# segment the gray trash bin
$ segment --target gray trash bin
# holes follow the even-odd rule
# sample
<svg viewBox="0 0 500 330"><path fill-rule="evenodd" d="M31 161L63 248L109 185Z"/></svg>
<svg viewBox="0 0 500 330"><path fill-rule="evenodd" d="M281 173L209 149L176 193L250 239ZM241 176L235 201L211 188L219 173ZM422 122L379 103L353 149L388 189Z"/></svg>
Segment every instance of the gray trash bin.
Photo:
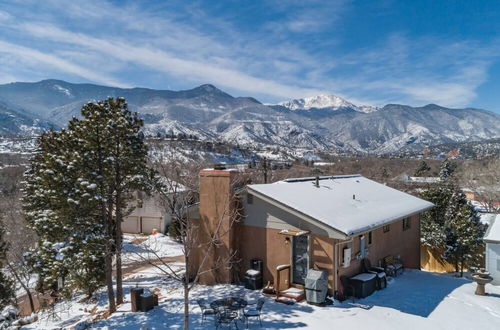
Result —
<svg viewBox="0 0 500 330"><path fill-rule="evenodd" d="M328 289L328 276L326 271L321 270L309 269L305 281L305 285L306 299L308 303L317 304L321 304L325 303L326 298Z"/></svg>

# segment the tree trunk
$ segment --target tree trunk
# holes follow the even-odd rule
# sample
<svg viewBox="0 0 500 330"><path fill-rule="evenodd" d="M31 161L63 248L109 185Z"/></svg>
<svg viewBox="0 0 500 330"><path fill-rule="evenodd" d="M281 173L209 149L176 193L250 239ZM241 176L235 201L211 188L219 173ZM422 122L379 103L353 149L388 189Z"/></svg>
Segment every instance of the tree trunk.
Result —
<svg viewBox="0 0 500 330"><path fill-rule="evenodd" d="M112 274L112 256L110 252L109 246L109 242L108 244L108 250L105 257L105 274L107 287L108 301L109 307L108 305L108 310L110 314L114 313L116 310L116 306L115 302L113 285Z"/></svg>
<svg viewBox="0 0 500 330"><path fill-rule="evenodd" d="M116 238L116 288L117 286L116 302L118 305L123 303L123 293L122 276L123 278L122 271L121 248L122 247L123 235L121 228L121 220L117 219Z"/></svg>
<svg viewBox="0 0 500 330"><path fill-rule="evenodd" d="M463 277L464 259L462 256L460 263L460 277Z"/></svg>
<svg viewBox="0 0 500 330"><path fill-rule="evenodd" d="M121 225L123 219L122 208L122 191L121 187L122 181L120 161L115 161L115 188L116 192L115 205L115 213L116 217L115 222L115 236L116 271L116 301L118 305L123 303L122 265L121 254L122 245L123 239L123 235ZM119 139L116 143L116 151L115 160L120 160L120 148L121 142Z"/></svg>
<svg viewBox="0 0 500 330"><path fill-rule="evenodd" d="M190 291L189 284L189 258L186 252L185 255L185 271L183 284L184 290L184 329L187 330L189 329L189 289Z"/></svg>
<svg viewBox="0 0 500 330"><path fill-rule="evenodd" d="M186 271L184 282L184 329L187 330L189 329L189 277Z"/></svg>

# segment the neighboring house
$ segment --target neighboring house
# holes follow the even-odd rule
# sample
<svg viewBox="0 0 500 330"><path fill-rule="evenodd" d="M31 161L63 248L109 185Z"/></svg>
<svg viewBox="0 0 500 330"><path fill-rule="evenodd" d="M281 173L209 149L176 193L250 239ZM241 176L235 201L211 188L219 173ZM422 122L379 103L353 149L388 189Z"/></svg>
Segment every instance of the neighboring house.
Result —
<svg viewBox="0 0 500 330"><path fill-rule="evenodd" d="M466 197L479 212L494 212L500 210L500 185L496 184L489 186L484 186L473 188L466 188L468 187L462 189Z"/></svg>
<svg viewBox="0 0 500 330"><path fill-rule="evenodd" d="M168 225L172 222L172 213L167 202L166 198L177 198L178 202L178 207L183 207L187 206L187 201L182 200L186 195L186 188L182 185L173 181L168 181L168 179L164 179L165 186L164 188L166 191L163 197L156 193L151 195L147 195L141 192L135 192L136 199L128 205L133 209L129 215L125 217L122 223L122 231L125 233L140 233L151 234L155 230L161 233L166 233Z"/></svg>
<svg viewBox="0 0 500 330"><path fill-rule="evenodd" d="M309 267L328 271L329 290L331 294L341 289L340 276L360 273L361 259L368 258L373 265L379 265L384 257L391 255L399 257L407 268L420 268L420 213L433 207L431 203L358 175L290 179L271 184L256 184L240 189L238 203L232 186L237 179L237 172L228 170L202 170L200 174L200 226L206 233L212 232L218 221L223 220L222 226L227 235L219 239L219 245L211 256L212 260L222 260L229 254L234 254L240 262L231 269L224 267L204 273L200 278L200 283L234 282L236 278L240 278L248 268L252 259L261 259L264 265L263 274L264 283L273 282L275 286L290 285L302 288ZM242 216L237 224L231 227L228 209L241 209ZM204 251L201 247L191 259L195 265L202 257ZM278 280L278 269L283 269L282 265L290 265L289 270ZM200 237L201 246L208 239Z"/></svg>
<svg viewBox="0 0 500 330"><path fill-rule="evenodd" d="M490 224L483 240L486 245L486 258L485 267L490 273L493 278L492 284L496 285L500 285L500 214L497 214L494 219L489 220Z"/></svg>
<svg viewBox="0 0 500 330"><path fill-rule="evenodd" d="M122 231L125 233L143 233L150 234L154 229L161 233L165 233L167 225L171 223L171 215L162 207L160 198L156 195L150 196L145 195L144 193L139 192L135 194L137 199L133 202L129 205L135 209L127 216L122 223Z"/></svg>
<svg viewBox="0 0 500 330"><path fill-rule="evenodd" d="M411 176L405 173L404 173L399 176L399 180L403 182L410 183L438 183L442 180L438 177L421 177Z"/></svg>

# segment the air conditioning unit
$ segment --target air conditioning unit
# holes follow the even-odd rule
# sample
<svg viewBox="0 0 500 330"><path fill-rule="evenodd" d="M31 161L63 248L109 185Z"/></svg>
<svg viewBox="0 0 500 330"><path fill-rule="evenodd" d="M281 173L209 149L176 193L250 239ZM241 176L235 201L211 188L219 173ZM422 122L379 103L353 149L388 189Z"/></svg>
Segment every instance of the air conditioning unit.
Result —
<svg viewBox="0 0 500 330"><path fill-rule="evenodd" d="M350 266L351 258L351 248L344 248L343 251L343 267L346 268Z"/></svg>

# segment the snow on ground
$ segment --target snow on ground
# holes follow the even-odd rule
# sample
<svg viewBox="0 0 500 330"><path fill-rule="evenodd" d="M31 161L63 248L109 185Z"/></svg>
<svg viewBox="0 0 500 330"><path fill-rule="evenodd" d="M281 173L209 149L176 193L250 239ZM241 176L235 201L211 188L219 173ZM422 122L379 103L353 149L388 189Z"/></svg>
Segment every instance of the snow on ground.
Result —
<svg viewBox="0 0 500 330"><path fill-rule="evenodd" d="M182 244L172 240L169 236L158 233L157 234L145 236L141 235L124 235L124 241L122 250L123 256L122 254L123 263L128 264L136 262L148 261L153 261L159 258L174 257L183 255ZM134 241L141 241L142 239L146 239L138 244L134 243Z"/></svg>
<svg viewBox="0 0 500 330"><path fill-rule="evenodd" d="M350 300L327 307L318 307L302 302L290 306L275 302L272 298L266 298L262 316L263 328L272 329L299 328L320 329L345 326L353 329L420 329L500 329L500 287L487 285L488 296L474 296L475 284L468 279L458 278L445 274L438 274L408 269L403 275L391 280L387 289L379 291L364 299L357 299L354 303ZM152 289L160 287L160 305L147 313L131 313L129 302L120 306L118 311L109 318L95 323L92 327L103 329L138 329L142 327L149 329L182 328L183 309L182 298L182 289L178 283L163 276L161 271L156 268L147 268L129 276L124 282L125 292L128 301L130 288L138 286ZM191 308L190 329L213 329L213 318L208 317L202 325L200 310L196 304L196 298L204 298L209 301L230 296L244 297L251 303L261 296L258 291L251 291L235 285L218 285L213 287L205 286L196 286L191 293L190 310ZM41 315L41 320L29 326L29 328L46 329L68 325L88 316L83 310L93 308L80 303L73 303L72 308L68 313L60 313L61 321L48 321L46 315ZM97 302L98 310L104 310L106 302L103 289ZM250 328L258 328L258 322L251 319ZM182 264L176 263L174 267L182 268Z"/></svg>

